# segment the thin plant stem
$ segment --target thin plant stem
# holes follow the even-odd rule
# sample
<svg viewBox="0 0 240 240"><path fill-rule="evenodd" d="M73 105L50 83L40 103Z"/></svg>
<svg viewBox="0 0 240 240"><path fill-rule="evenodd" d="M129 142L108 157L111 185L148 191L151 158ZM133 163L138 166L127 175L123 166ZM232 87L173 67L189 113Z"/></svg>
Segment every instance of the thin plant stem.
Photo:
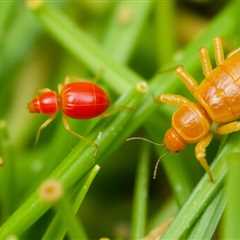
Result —
<svg viewBox="0 0 240 240"><path fill-rule="evenodd" d="M131 239L136 240L143 238L145 234L146 219L147 213L148 192L150 163L150 151L149 147L150 146L145 143L144 143L141 148L140 155L140 159L137 168L135 180L134 194L133 203L132 222L131 231Z"/></svg>

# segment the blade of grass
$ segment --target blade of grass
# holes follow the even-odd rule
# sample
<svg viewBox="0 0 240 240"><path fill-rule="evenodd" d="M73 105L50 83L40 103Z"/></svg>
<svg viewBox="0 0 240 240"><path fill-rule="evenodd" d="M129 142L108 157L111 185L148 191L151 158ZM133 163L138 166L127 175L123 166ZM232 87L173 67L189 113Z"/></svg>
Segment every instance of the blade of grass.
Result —
<svg viewBox="0 0 240 240"><path fill-rule="evenodd" d="M145 234L146 217L147 213L148 190L149 181L150 156L150 150L148 145L147 144L143 144L141 148L140 155L140 159L137 168L135 180L134 194L133 205L132 219L131 230L131 239L136 240L143 238Z"/></svg>
<svg viewBox="0 0 240 240"><path fill-rule="evenodd" d="M55 207L56 209L56 213L60 216L62 221L67 229L67 233L72 240L79 239L83 240L87 239L87 236L82 226L75 216L75 212L74 212L69 200L65 194L64 195L62 198ZM55 239L57 238L52 238Z"/></svg>
<svg viewBox="0 0 240 240"><path fill-rule="evenodd" d="M82 184L78 184L80 185L80 190L78 190L78 193L75 199L73 207L74 213L76 214L80 207L92 183L100 169L99 165L95 165L87 176L82 180ZM53 240L51 239L59 240L63 239L66 232L66 228L63 225L60 218L59 214L57 214L49 225L48 230L47 228L46 232L42 238L44 240Z"/></svg>
<svg viewBox="0 0 240 240"><path fill-rule="evenodd" d="M229 168L229 174L227 178L227 187L226 185L227 200L226 217L225 221L224 238L222 239L239 239L240 237L239 221L240 217L240 209L239 205L240 201L240 195L237 189L238 189L238 185L240 180L240 174L239 170L240 164L239 160L240 154L239 152L233 154L229 156L228 160Z"/></svg>
<svg viewBox="0 0 240 240"><path fill-rule="evenodd" d="M4 35L7 30L7 24L10 18L10 17L14 11L15 6L14 1L2 1L4 2L0 2L0 36L1 42L4 37Z"/></svg>
<svg viewBox="0 0 240 240"><path fill-rule="evenodd" d="M121 63L126 63L129 59L133 51L137 41L140 33L147 18L150 12L153 2L152 0L145 1L141 1L123 0L118 3L113 14L112 18L104 38L103 45L110 54L111 52L111 57Z"/></svg>
<svg viewBox="0 0 240 240"><path fill-rule="evenodd" d="M159 66L169 63L173 56L175 52L176 46L176 40L175 27L174 27L176 24L174 20L175 20L175 0L171 0L167 1L157 1L156 4L156 44L157 56L159 64Z"/></svg>
<svg viewBox="0 0 240 240"><path fill-rule="evenodd" d="M4 220L10 215L14 208L14 202L16 198L15 195L15 185L16 187L15 180L16 182L15 176L14 155L13 148L11 142L9 138L8 130L5 121L1 120L0 123L0 156L3 166L1 166L0 173L0 184L1 188L0 192L1 200L1 216Z"/></svg>
<svg viewBox="0 0 240 240"><path fill-rule="evenodd" d="M180 211L175 219L162 239L179 239L189 230L196 220L200 215L206 208L222 186L225 175L226 177L227 170L226 161L232 153L240 154L239 150L240 144L240 138L239 134L234 134L229 137L229 139L220 152L214 161L211 168L215 179L215 183L211 183L205 173L204 176L196 187L193 192Z"/></svg>
<svg viewBox="0 0 240 240"><path fill-rule="evenodd" d="M209 240L213 239L213 235L215 232L219 222L223 214L226 204L226 198L225 198L223 189L221 189L208 206L205 211L195 225L192 230L187 239L193 239L191 240L198 239L202 239Z"/></svg>

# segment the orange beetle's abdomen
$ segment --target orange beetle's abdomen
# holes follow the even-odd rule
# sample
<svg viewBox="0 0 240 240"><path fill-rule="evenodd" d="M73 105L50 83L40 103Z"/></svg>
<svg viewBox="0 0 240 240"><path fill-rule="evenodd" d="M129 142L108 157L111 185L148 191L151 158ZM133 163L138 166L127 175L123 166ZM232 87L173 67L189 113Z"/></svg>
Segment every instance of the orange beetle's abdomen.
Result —
<svg viewBox="0 0 240 240"><path fill-rule="evenodd" d="M212 72L199 86L197 92L198 97L200 102L203 106L212 120L218 123L226 123L234 120L240 117L240 54L238 51L237 53L228 58L224 63L212 71Z"/></svg>
<svg viewBox="0 0 240 240"><path fill-rule="evenodd" d="M195 143L197 142L205 136L209 131L210 124L209 121L204 113L204 110L199 106L195 104L184 104L173 114L172 121L172 125L179 135L184 139L186 143Z"/></svg>

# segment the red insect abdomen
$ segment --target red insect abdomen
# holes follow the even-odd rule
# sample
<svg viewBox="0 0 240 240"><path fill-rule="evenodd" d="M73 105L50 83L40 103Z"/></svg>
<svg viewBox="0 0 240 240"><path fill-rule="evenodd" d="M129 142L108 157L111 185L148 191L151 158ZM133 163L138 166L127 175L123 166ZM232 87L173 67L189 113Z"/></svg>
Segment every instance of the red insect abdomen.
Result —
<svg viewBox="0 0 240 240"><path fill-rule="evenodd" d="M75 83L64 84L61 94L61 105L63 113L68 116L72 118L79 119L88 119L96 117L103 113L107 109L109 105L109 99L107 93L101 88L95 84L90 82L73 82Z"/></svg>

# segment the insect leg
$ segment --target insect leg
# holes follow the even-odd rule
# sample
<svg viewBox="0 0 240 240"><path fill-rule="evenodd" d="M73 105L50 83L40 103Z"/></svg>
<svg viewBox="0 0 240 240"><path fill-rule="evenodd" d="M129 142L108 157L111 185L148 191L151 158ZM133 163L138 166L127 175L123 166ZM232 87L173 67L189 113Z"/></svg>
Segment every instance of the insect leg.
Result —
<svg viewBox="0 0 240 240"><path fill-rule="evenodd" d="M233 122L232 122L222 125L221 126L217 128L216 132L221 135L229 134L235 132L240 131L240 121L235 121Z"/></svg>
<svg viewBox="0 0 240 240"><path fill-rule="evenodd" d="M48 88L44 88L39 90L38 91L39 94L49 92L50 92L52 91Z"/></svg>
<svg viewBox="0 0 240 240"><path fill-rule="evenodd" d="M170 105L181 106L183 104L189 103L191 101L186 98L182 96L178 95L170 94L162 94L157 97L154 99L158 102L165 103Z"/></svg>
<svg viewBox="0 0 240 240"><path fill-rule="evenodd" d="M190 74L185 71L183 67L179 66L178 68L177 66L176 72L177 74L188 89L195 97L195 93L198 87L198 85L196 81Z"/></svg>
<svg viewBox="0 0 240 240"><path fill-rule="evenodd" d="M230 52L227 56L227 58L228 58L240 52L240 48L236 49Z"/></svg>
<svg viewBox="0 0 240 240"><path fill-rule="evenodd" d="M208 77L212 70L212 66L208 51L206 48L201 48L199 52L200 54L200 59L203 71L205 77Z"/></svg>
<svg viewBox="0 0 240 240"><path fill-rule="evenodd" d="M63 87L63 84L59 83L61 84L58 84L58 94L60 95L62 91Z"/></svg>
<svg viewBox="0 0 240 240"><path fill-rule="evenodd" d="M46 121L42 123L37 132L35 140L35 144L37 144L38 141L41 133L44 128L45 128L55 119L56 115L55 115L53 116L52 116L46 120Z"/></svg>
<svg viewBox="0 0 240 240"><path fill-rule="evenodd" d="M222 39L220 37L216 37L214 40L214 45L215 57L217 65L219 65L223 64L224 60L224 52L223 48Z"/></svg>
<svg viewBox="0 0 240 240"><path fill-rule="evenodd" d="M63 123L64 127L66 130L67 131L71 134L79 139L83 140L89 143L93 146L95 147L95 155L96 155L98 148L97 142L96 144L95 142L91 140L86 137L79 134L73 130L72 129L70 126L70 125L66 117L64 115L63 117Z"/></svg>
<svg viewBox="0 0 240 240"><path fill-rule="evenodd" d="M208 145L209 145L211 141L213 136L212 133L210 133L198 143L195 148L195 155L198 161L207 173L208 173L210 181L213 182L214 182L212 173L210 169L207 161L205 155L206 157L206 149Z"/></svg>

